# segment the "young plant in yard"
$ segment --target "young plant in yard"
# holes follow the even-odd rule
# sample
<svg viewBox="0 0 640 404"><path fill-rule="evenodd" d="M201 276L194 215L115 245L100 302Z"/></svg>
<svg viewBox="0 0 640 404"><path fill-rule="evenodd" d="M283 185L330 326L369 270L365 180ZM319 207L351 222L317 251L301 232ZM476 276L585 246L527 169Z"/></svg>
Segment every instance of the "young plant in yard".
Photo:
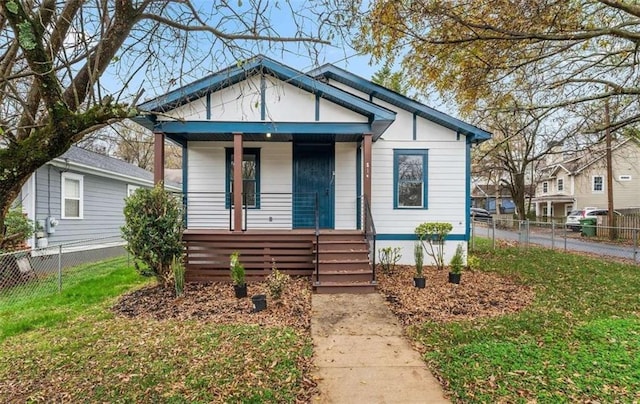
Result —
<svg viewBox="0 0 640 404"><path fill-rule="evenodd" d="M286 289L288 285L290 280L290 276L286 274L279 271L274 263L272 269L272 273L266 278L267 288L272 299L279 300Z"/></svg>
<svg viewBox="0 0 640 404"><path fill-rule="evenodd" d="M6 234L2 238L1 236L2 242L0 245L0 253L6 250L12 250L21 246L25 240L32 236L34 232L34 223L22 213L22 208L19 206L10 210L5 217Z"/></svg>
<svg viewBox="0 0 640 404"><path fill-rule="evenodd" d="M419 242L414 243L414 256L416 272L414 279L414 285L419 288L425 288L425 281L423 269L424 259L424 252L422 244Z"/></svg>
<svg viewBox="0 0 640 404"><path fill-rule="evenodd" d="M480 268L480 258L474 255L468 255L467 260L467 268L470 270L476 270Z"/></svg>
<svg viewBox="0 0 640 404"><path fill-rule="evenodd" d="M123 237L127 242L126 248L135 258L135 267L141 273L154 275L162 285L166 287L170 285L173 274L171 270L171 264L174 257L179 256L183 253L182 235L183 229L182 205L180 201L163 188L162 184L158 184L152 189L140 189L126 199L124 210L125 224L121 229ZM148 268L144 269L140 266L139 262L145 263Z"/></svg>
<svg viewBox="0 0 640 404"><path fill-rule="evenodd" d="M184 294L185 272L185 266L182 257L178 256L174 256L173 260L171 265L174 278L174 284L176 293L176 297L180 297Z"/></svg>
<svg viewBox="0 0 640 404"><path fill-rule="evenodd" d="M245 268L241 263L239 257L240 253L236 251L231 254L230 259L230 274L234 287L235 294L237 298L246 297L247 295L246 278Z"/></svg>
<svg viewBox="0 0 640 404"><path fill-rule="evenodd" d="M415 228L415 233L428 255L434 259L436 266L438 270L443 270L445 265L444 262L444 246L447 236L452 230L452 226L450 223L438 222L426 222L419 225Z"/></svg>
<svg viewBox="0 0 640 404"><path fill-rule="evenodd" d="M464 263L464 254L462 244L458 244L455 252L450 262L450 270L448 279L450 283L460 284L461 273L463 269Z"/></svg>
<svg viewBox="0 0 640 404"><path fill-rule="evenodd" d="M380 264L383 272L388 274L392 273L395 269L396 264L398 263L402 256L401 252L401 247L386 247L384 248L380 248L378 252Z"/></svg>
<svg viewBox="0 0 640 404"><path fill-rule="evenodd" d="M464 265L464 254L462 244L458 244L455 252L450 262L450 272L455 274L459 274L462 272Z"/></svg>

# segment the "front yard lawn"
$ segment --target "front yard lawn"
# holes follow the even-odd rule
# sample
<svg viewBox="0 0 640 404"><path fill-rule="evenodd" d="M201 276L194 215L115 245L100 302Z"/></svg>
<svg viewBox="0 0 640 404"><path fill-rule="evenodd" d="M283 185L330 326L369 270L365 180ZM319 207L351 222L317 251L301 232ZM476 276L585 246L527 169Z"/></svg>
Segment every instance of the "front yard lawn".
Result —
<svg viewBox="0 0 640 404"><path fill-rule="evenodd" d="M535 290L534 301L520 312L503 316L449 321L430 320L408 328L410 336L425 348L425 359L456 402L636 402L640 400L640 266L536 248L526 250L503 245L494 251L481 239L476 243L483 270L512 279Z"/></svg>
<svg viewBox="0 0 640 404"><path fill-rule="evenodd" d="M315 385L308 376L312 354L312 345L308 332L307 321L298 320L290 325L278 318L292 315L276 305L256 315L250 312L250 303L237 301L229 284L212 295L202 286L195 287L182 299L157 300L156 306L170 305L174 308L166 311L169 315L158 315L163 310L145 310L155 305L148 299L140 298L143 310L123 316L123 308L137 309L129 294L113 308L115 298L125 290L138 289L143 283L123 259L100 263L94 277L84 280L81 286L53 296L36 298L33 305L22 303L11 310L3 309L0 330L5 339L0 342L0 402L48 401L56 402L290 402L309 400ZM152 286L134 292L133 296L151 296ZM300 304L293 308L308 319L307 304ZM233 306L217 316L218 307ZM302 299L310 298L310 294L303 288ZM14 320L21 323L21 327L13 327ZM210 299L217 299L217 304L211 304ZM191 311L178 309L191 306ZM282 298L295 299L295 295Z"/></svg>

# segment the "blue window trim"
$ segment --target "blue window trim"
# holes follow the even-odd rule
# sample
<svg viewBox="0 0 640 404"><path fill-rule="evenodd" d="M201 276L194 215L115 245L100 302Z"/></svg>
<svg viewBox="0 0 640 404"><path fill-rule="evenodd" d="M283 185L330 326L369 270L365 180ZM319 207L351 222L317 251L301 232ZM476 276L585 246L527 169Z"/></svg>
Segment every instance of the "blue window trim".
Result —
<svg viewBox="0 0 640 404"><path fill-rule="evenodd" d="M393 196L394 209L403 210L424 210L428 209L428 154L428 149L394 149L393 170L393 186L394 198ZM398 169L399 157L404 155L422 156L423 162L423 206L419 207L400 207L398 204L398 187L399 183L398 178Z"/></svg>
<svg viewBox="0 0 640 404"><path fill-rule="evenodd" d="M256 205L246 207L249 209L260 209L260 184L261 180L260 159L260 148L243 148L243 160L245 155L254 155L256 163ZM231 206L230 195L231 190L230 185L232 172L231 171L231 158L233 154L233 148L225 148L226 159L225 168L225 206L228 210Z"/></svg>

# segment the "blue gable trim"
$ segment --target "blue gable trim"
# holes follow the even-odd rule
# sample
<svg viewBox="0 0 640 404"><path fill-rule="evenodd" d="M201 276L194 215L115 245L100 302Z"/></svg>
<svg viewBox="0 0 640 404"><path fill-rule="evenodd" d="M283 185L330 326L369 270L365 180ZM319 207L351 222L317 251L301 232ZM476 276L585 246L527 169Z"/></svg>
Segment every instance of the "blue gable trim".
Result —
<svg viewBox="0 0 640 404"><path fill-rule="evenodd" d="M353 123L315 122L258 122L236 121L159 121L153 126L153 130L162 132L168 135L173 134L183 134L187 136L191 134L229 134L239 132L249 134L264 134L268 133L277 134L321 134L344 135L360 135L364 133L370 133L372 126L368 123Z"/></svg>
<svg viewBox="0 0 640 404"><path fill-rule="evenodd" d="M425 119L432 121L466 136L470 141L477 142L481 142L491 138L491 133L483 130L456 118L427 106L423 104L356 75L333 65L327 64L311 71L308 74L315 77L324 77L347 85L369 95L370 100L375 97L403 109L413 113Z"/></svg>
<svg viewBox="0 0 640 404"><path fill-rule="evenodd" d="M202 97L206 94L231 86L255 74L268 74L297 87L326 99L336 104L368 117L371 132L377 138L388 128L395 119L394 112L351 94L263 56L257 56L244 63L233 65L221 71L139 105L139 109L151 113L147 120L153 119L153 112L165 112Z"/></svg>

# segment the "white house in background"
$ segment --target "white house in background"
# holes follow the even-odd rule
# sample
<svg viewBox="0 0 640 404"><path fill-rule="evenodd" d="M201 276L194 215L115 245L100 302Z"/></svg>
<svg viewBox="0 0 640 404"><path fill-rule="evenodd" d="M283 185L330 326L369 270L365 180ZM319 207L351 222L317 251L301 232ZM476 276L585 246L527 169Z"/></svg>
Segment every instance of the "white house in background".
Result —
<svg viewBox="0 0 640 404"><path fill-rule="evenodd" d="M450 222L454 227L446 242L447 260L460 242L465 245L469 238L470 178L470 150L473 145L490 138L489 133L332 65L326 65L305 74L263 56L258 56L142 104L139 108L150 113L136 120L156 134L156 156L161 156L165 137L183 147L184 191L187 208L187 279L194 280L228 279L228 256L235 248L240 251L249 275L258 278L268 272L273 264L292 273L312 275L319 291L354 290L358 287L375 285L375 275L371 268L377 249L387 246L402 246L402 263L413 263L414 228L421 222Z"/></svg>
<svg viewBox="0 0 640 404"><path fill-rule="evenodd" d="M573 210L588 207L606 208L608 203L607 198L607 174L604 141L589 150L567 158L549 165L543 169L536 190L536 196L533 200L535 204L537 216L545 216L562 217L566 216ZM640 147L636 139L628 138L614 142L612 149L614 208L618 209L639 208L640 204Z"/></svg>
<svg viewBox="0 0 640 404"><path fill-rule="evenodd" d="M39 246L66 244L91 240L95 242L121 242L120 228L124 223L124 199L139 187L153 187L153 174L132 164L110 157L73 146L66 153L39 168L23 186L19 199L23 209L31 220L39 224L40 231L36 233L40 240L29 240L30 246ZM168 183L167 187L175 191L180 191L174 184Z"/></svg>

